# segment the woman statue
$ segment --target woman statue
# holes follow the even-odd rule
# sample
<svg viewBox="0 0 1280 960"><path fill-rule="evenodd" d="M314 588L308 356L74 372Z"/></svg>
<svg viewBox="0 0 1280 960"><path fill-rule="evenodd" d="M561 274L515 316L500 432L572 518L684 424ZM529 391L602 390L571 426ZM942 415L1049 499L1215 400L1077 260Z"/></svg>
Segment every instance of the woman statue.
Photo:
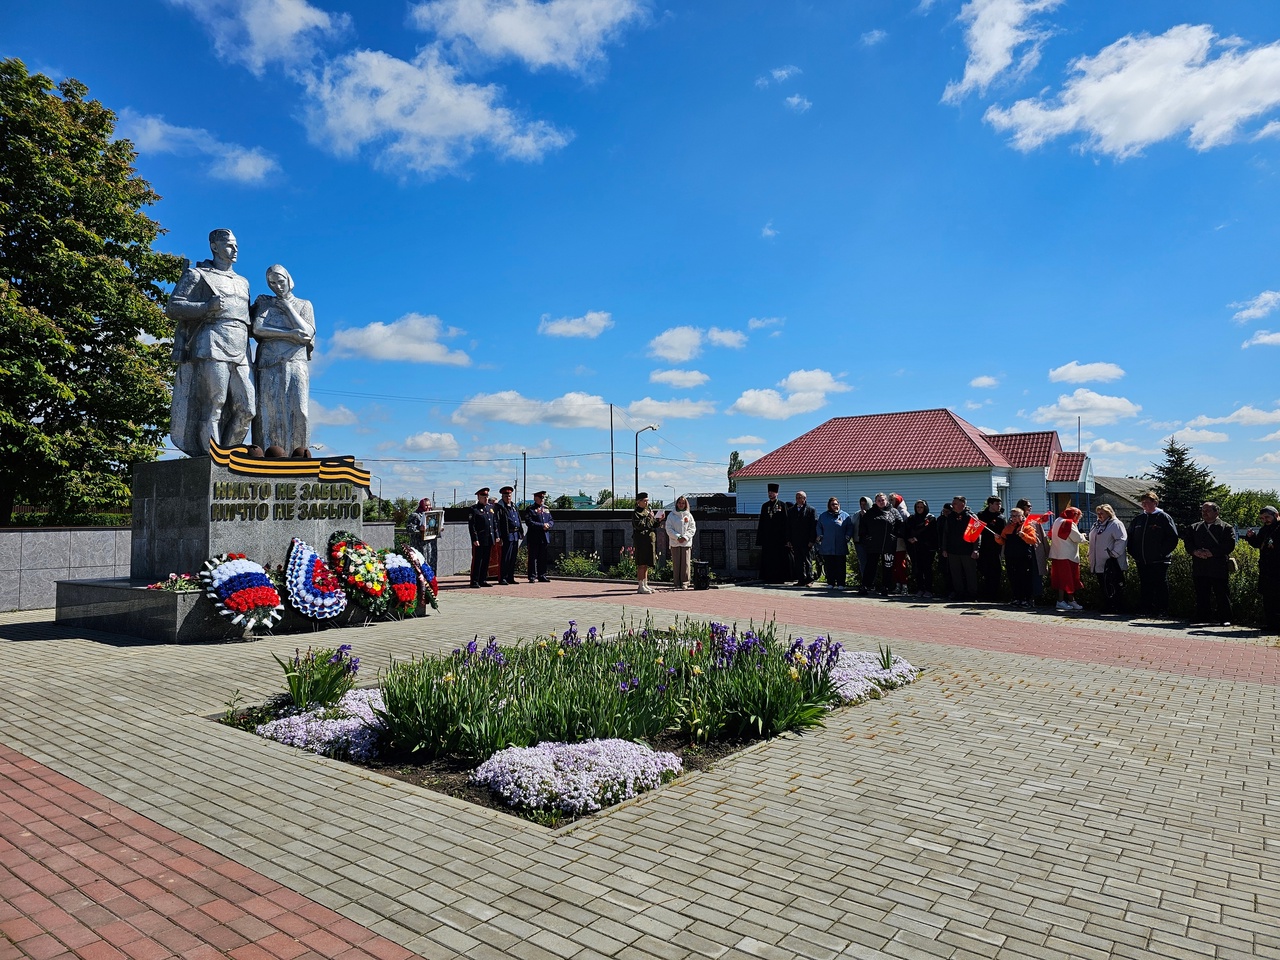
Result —
<svg viewBox="0 0 1280 960"><path fill-rule="evenodd" d="M315 327L312 303L292 296L293 282L287 270L279 264L267 268L266 280L274 296L259 295L251 307L252 335L258 342L254 367L258 409L253 424L253 443L264 449L279 448L281 455L298 454L309 446L309 361L314 347Z"/></svg>

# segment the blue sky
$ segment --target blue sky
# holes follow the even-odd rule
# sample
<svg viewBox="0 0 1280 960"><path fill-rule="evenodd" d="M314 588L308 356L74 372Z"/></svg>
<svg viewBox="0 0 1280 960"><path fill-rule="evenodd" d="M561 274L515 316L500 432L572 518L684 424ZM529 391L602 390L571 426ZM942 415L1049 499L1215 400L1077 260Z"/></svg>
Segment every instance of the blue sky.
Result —
<svg viewBox="0 0 1280 960"><path fill-rule="evenodd" d="M166 0L115 3L49 0L0 8L0 51L56 78L74 76L121 116L120 131L139 146L138 169L164 198L151 212L168 229L160 248L203 259L211 227L231 226L255 296L271 263L284 263L315 310L321 338L312 376L315 439L326 453L354 453L380 478L383 495L460 495L522 476L521 451L528 454L528 489L592 493L610 485L609 403L614 404L617 490L631 492L636 429L661 424L640 436L640 484L654 495L722 489L730 450L751 460L833 416L946 406L989 431L1058 428L1074 450L1077 418L1099 474L1141 474L1174 432L1232 486L1280 487L1280 86L1280 7L1270 2L1149 0L712 0L664 5L643 0L449 0L361 5L303 0Z"/></svg>

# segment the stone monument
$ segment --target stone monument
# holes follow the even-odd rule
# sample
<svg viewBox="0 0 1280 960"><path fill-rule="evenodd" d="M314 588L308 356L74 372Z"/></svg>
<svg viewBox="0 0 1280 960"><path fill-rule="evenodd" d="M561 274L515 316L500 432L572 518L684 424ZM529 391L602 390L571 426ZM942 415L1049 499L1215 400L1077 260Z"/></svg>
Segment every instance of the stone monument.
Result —
<svg viewBox="0 0 1280 960"><path fill-rule="evenodd" d="M252 334L257 343L254 365L254 377L258 407L253 423L253 444L265 450L276 448L287 453L297 453L309 447L309 363L313 350L316 330L312 303L292 296L293 279L285 268L278 264L268 268L265 279L274 296L259 295L251 308Z"/></svg>
<svg viewBox="0 0 1280 960"><path fill-rule="evenodd" d="M208 457L210 441L226 446L243 443L256 411L255 391L249 365L249 342L250 326L248 281L232 269L239 253L236 238L229 229L217 229L208 234L212 257L186 269L169 299L165 314L176 321L173 355L178 364L171 406L171 437L176 447L191 457Z"/></svg>
<svg viewBox="0 0 1280 960"><path fill-rule="evenodd" d="M209 558L238 552L270 569L286 562L293 538L301 538L324 556L331 533L341 529L363 536L363 507L371 477L350 457L312 458L308 451L309 362L316 334L312 304L292 296L293 280L278 263L266 271L272 295L260 295L250 310L249 282L232 269L239 251L233 232L221 228L208 235L213 258L186 269L170 298L165 312L177 321L173 354L179 363L174 386L171 432L175 445L190 458L137 464L134 468L130 579L61 581L57 585L57 621L168 642L226 638L231 627L200 597L138 589L175 573L197 574ZM255 442L279 455L264 457L262 448L242 446L251 424ZM260 344L251 377L250 335Z"/></svg>

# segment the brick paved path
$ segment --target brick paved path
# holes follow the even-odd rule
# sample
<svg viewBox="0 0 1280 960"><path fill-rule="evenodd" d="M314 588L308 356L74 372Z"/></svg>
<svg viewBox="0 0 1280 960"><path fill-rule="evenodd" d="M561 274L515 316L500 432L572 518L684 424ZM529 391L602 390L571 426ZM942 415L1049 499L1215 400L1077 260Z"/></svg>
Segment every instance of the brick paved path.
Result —
<svg viewBox="0 0 1280 960"><path fill-rule="evenodd" d="M75 636L26 613L0 617L6 680L0 687L0 740L27 758L103 796L123 824L140 815L171 831L182 857L209 869L209 854L251 871L235 879L247 890L297 894L421 956L542 958L795 957L1280 957L1277 818L1277 650L1248 630L1196 635L1151 627L929 608L754 588L639 597L614 585L552 584L445 593L441 615L342 633L369 666L493 633L504 639L562 627L568 618L613 625L642 598L658 623L684 613L742 622L772 613L794 633L831 630L850 647L882 643L931 668L918 683L869 705L836 712L822 731L761 744L727 762L562 832L551 831L209 723L235 689L257 701L280 685L270 653L293 652L294 638L191 647L128 645L103 635ZM0 836L73 888L88 878L72 863L26 851L5 826ZM177 902L147 900L157 923L176 921Z"/></svg>

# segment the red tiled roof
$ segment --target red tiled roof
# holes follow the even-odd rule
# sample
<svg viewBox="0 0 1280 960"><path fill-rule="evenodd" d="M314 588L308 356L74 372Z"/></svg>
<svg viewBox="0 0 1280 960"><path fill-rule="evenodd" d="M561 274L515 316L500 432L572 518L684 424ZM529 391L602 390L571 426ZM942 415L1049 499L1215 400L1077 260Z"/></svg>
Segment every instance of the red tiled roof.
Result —
<svg viewBox="0 0 1280 960"><path fill-rule="evenodd" d="M1054 454L1061 453L1061 445L1056 431L1041 431L1039 432L987 435L987 442L1006 457L1013 468L1048 467L1053 463Z"/></svg>
<svg viewBox="0 0 1280 960"><path fill-rule="evenodd" d="M989 443L991 438L947 409L928 410L834 418L737 471L734 478L767 477L831 473L885 472L958 468L1011 467L1009 460Z"/></svg>
<svg viewBox="0 0 1280 960"><path fill-rule="evenodd" d="M1049 482L1073 482L1080 479L1082 470L1088 454L1081 452L1061 452L1057 456L1050 470Z"/></svg>

